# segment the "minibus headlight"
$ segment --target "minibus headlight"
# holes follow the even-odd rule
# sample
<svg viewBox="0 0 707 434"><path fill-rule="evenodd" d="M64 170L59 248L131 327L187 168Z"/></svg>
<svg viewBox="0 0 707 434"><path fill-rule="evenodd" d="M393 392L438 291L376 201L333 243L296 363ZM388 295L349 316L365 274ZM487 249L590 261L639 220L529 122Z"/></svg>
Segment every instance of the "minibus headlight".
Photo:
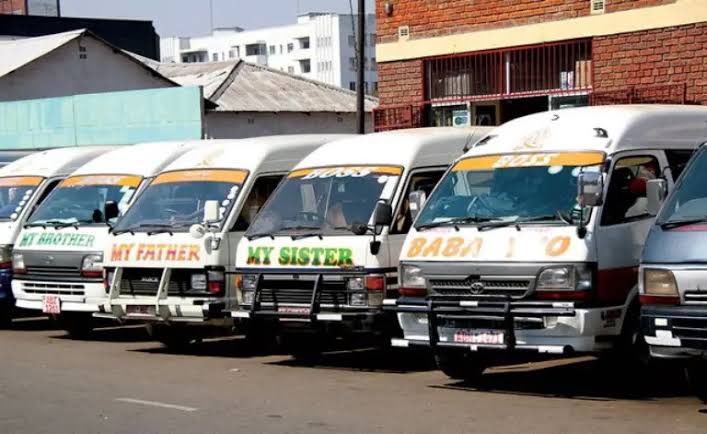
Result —
<svg viewBox="0 0 707 434"><path fill-rule="evenodd" d="M593 268L588 264L577 264L571 265L552 266L541 270L537 278L536 286L536 290L541 291L591 291L594 285L594 277Z"/></svg>
<svg viewBox="0 0 707 434"><path fill-rule="evenodd" d="M12 255L13 269L14 273L19 274L26 273L26 268L25 266L23 254L19 253L15 253Z"/></svg>
<svg viewBox="0 0 707 434"><path fill-rule="evenodd" d="M244 291L255 291L258 281L258 276L253 274L245 274L241 276L240 284L240 288Z"/></svg>
<svg viewBox="0 0 707 434"><path fill-rule="evenodd" d="M358 277L347 278L346 285L347 290L352 291L363 291L365 288L365 283L363 275Z"/></svg>
<svg viewBox="0 0 707 434"><path fill-rule="evenodd" d="M403 264L401 267L401 286L409 288L426 288L426 278L425 278L421 268L416 266L407 264Z"/></svg>
<svg viewBox="0 0 707 434"><path fill-rule="evenodd" d="M12 268L12 245L0 245L0 268Z"/></svg>
<svg viewBox="0 0 707 434"><path fill-rule="evenodd" d="M207 289L207 278L206 274L202 273L196 273L191 275L190 282L190 289L197 291L203 291Z"/></svg>
<svg viewBox="0 0 707 434"><path fill-rule="evenodd" d="M675 297L678 296L678 289L674 275L671 270L659 269L644 269L643 284L644 282L644 291L646 295Z"/></svg>
<svg viewBox="0 0 707 434"><path fill-rule="evenodd" d="M81 273L83 277L99 278L103 278L103 254L102 253L98 254L92 254L84 256L82 260L81 269Z"/></svg>
<svg viewBox="0 0 707 434"><path fill-rule="evenodd" d="M246 291L242 293L242 304L245 305L251 305L253 304L255 292L253 291Z"/></svg>
<svg viewBox="0 0 707 434"><path fill-rule="evenodd" d="M542 270L538 276L536 288L538 290L565 290L570 291L575 289L574 280L574 267L570 266L561 266L557 267L552 267Z"/></svg>

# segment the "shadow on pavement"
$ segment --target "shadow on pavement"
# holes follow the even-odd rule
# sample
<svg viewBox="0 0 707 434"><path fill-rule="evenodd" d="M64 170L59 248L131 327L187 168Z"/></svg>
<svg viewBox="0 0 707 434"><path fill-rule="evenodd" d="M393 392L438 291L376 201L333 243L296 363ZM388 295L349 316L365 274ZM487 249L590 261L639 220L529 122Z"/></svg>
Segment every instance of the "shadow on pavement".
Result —
<svg viewBox="0 0 707 434"><path fill-rule="evenodd" d="M9 329L19 331L40 331L53 330L57 329L56 323L49 318L43 316L35 317L27 316L13 319L12 323Z"/></svg>
<svg viewBox="0 0 707 434"><path fill-rule="evenodd" d="M313 358L305 359L300 359L292 357L279 361L273 362L269 364L282 366L304 368L331 369L353 371L388 373L404 373L428 371L436 369L433 359L428 352L416 350L361 348L326 352Z"/></svg>
<svg viewBox="0 0 707 434"><path fill-rule="evenodd" d="M211 339L206 339L200 342L193 343L183 348L169 348L155 341L155 347L135 349L130 351L157 354L167 354L187 356L210 357L223 357L246 358L269 356L277 354L275 350L254 349L246 343L245 339L241 336L230 336L226 337Z"/></svg>
<svg viewBox="0 0 707 434"><path fill-rule="evenodd" d="M434 385L430 387L438 388L491 393L526 395L554 398L606 401L621 400L639 400L646 401L691 396L681 370L664 366L626 368L622 369L594 360L584 360L577 363L544 368L531 364L515 369L487 370L479 382L472 384L464 382L454 382L443 385Z"/></svg>

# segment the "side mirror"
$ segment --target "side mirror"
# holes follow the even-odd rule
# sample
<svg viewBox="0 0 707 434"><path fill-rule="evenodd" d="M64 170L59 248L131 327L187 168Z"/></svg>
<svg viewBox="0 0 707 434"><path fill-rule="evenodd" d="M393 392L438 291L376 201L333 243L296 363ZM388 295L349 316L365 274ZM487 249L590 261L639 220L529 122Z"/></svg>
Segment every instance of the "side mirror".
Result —
<svg viewBox="0 0 707 434"><path fill-rule="evenodd" d="M583 207L593 207L600 206L603 202L603 192L604 188L603 181L603 175L599 172L583 172L579 174L578 181L578 197L579 205Z"/></svg>
<svg viewBox="0 0 707 434"><path fill-rule="evenodd" d="M646 185L647 205L647 210L650 215L656 216L660 210L661 206L667 195L667 182L663 179L652 179L647 181Z"/></svg>
<svg viewBox="0 0 707 434"><path fill-rule="evenodd" d="M113 219L119 217L119 209L118 204L114 201L107 201L104 205L104 218L106 222L108 222Z"/></svg>
<svg viewBox="0 0 707 434"><path fill-rule="evenodd" d="M203 225L199 224L194 224L190 226L189 230L190 236L194 238L195 239L200 239L204 237L206 233L206 231Z"/></svg>
<svg viewBox="0 0 707 434"><path fill-rule="evenodd" d="M376 227L388 226L392 224L392 208L390 204L383 201L379 201L376 205L373 216L373 225Z"/></svg>
<svg viewBox="0 0 707 434"><path fill-rule="evenodd" d="M412 220L415 220L424 205L426 201L426 193L423 191L414 191L409 193L408 200L410 213Z"/></svg>
<svg viewBox="0 0 707 434"><path fill-rule="evenodd" d="M216 222L220 220L220 210L219 212L220 205L219 201L213 200L209 200L205 202L204 211L204 217L203 221L206 223Z"/></svg>
<svg viewBox="0 0 707 434"><path fill-rule="evenodd" d="M352 232L356 235L364 235L368 232L369 228L367 224L363 223L352 223L351 228Z"/></svg>

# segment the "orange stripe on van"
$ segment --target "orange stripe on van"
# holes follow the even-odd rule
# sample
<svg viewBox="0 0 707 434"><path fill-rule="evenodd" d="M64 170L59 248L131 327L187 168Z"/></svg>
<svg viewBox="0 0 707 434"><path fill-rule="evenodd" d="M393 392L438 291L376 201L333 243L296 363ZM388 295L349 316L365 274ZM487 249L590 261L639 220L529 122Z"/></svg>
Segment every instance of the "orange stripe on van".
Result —
<svg viewBox="0 0 707 434"><path fill-rule="evenodd" d="M156 177L152 184L160 184L186 182L220 182L238 184L242 184L248 175L248 171L242 170L218 170L210 169L208 170L190 170L176 171L164 173Z"/></svg>
<svg viewBox="0 0 707 434"><path fill-rule="evenodd" d="M522 167L563 166L588 166L601 164L604 160L604 154L600 152L584 152L562 153L516 153L468 158L460 161L454 166L453 171L475 171L508 168Z"/></svg>
<svg viewBox="0 0 707 434"><path fill-rule="evenodd" d="M88 175L86 176L76 176L67 178L60 184L60 188L83 186L108 185L116 185L130 187L137 187L143 179L139 176L123 175Z"/></svg>
<svg viewBox="0 0 707 434"><path fill-rule="evenodd" d="M0 178L0 187L7 187L30 186L36 186L40 184L44 178L42 177L28 176L23 177L10 177Z"/></svg>
<svg viewBox="0 0 707 434"><path fill-rule="evenodd" d="M402 174L402 168L394 166L334 166L330 167L325 167L301 169L290 172L287 178L295 178L307 176L315 172L321 172L321 174L336 173L336 172L345 170L352 171L360 171L367 170L375 174L384 174L398 176Z"/></svg>

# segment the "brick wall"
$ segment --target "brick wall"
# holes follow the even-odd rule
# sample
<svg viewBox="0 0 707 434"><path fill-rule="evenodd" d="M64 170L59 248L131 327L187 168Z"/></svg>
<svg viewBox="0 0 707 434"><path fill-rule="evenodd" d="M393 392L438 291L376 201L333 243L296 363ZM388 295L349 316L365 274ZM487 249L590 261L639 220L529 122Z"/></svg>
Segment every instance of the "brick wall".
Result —
<svg viewBox="0 0 707 434"><path fill-rule="evenodd" d="M687 101L707 103L707 28L707 22L699 24L608 36L594 38L593 46L594 72L594 89L597 93L624 89L631 86L658 86L666 84L687 83Z"/></svg>
<svg viewBox="0 0 707 434"><path fill-rule="evenodd" d="M379 85L379 96L382 105L391 106L389 105L409 104L417 102L422 102L424 100L423 87L423 60L406 61L382 63L378 63Z"/></svg>
<svg viewBox="0 0 707 434"><path fill-rule="evenodd" d="M376 0L377 30L379 42L388 42L397 40L397 30L399 26L410 26L410 38L420 38L476 31L485 29L506 27L573 18L590 14L590 0L404 0ZM607 13L636 8L653 6L675 2L677 0L607 0L606 9ZM385 13L384 6L385 1L392 1L394 12L389 18Z"/></svg>
<svg viewBox="0 0 707 434"><path fill-rule="evenodd" d="M18 13L25 14L26 12L25 8L26 6L25 0L0 0L0 14L10 14L20 12Z"/></svg>

